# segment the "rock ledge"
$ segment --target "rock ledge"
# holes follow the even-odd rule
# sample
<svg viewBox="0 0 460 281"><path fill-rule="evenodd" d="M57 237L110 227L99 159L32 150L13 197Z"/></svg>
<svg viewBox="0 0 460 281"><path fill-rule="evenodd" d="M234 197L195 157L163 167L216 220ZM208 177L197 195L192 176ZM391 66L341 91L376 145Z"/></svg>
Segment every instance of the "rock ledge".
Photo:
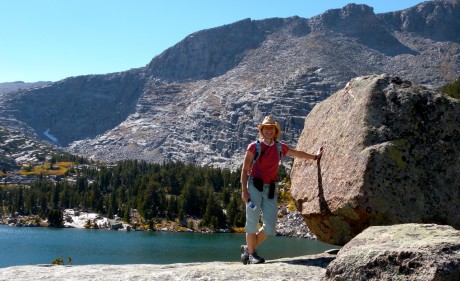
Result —
<svg viewBox="0 0 460 281"><path fill-rule="evenodd" d="M15 266L0 269L0 281L7 280L64 280L68 281L93 280L165 280L262 280L320 280L325 274L326 268L335 256L324 253L325 254L312 255L268 261L264 264L247 266L234 262L183 263L160 265L141 264L129 265L87 265L75 266L41 265Z"/></svg>

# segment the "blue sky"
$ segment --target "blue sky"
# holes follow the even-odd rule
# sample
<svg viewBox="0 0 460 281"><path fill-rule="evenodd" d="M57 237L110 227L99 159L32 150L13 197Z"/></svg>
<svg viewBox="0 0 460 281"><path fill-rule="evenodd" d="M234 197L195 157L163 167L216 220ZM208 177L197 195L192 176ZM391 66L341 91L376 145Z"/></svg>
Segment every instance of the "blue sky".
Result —
<svg viewBox="0 0 460 281"><path fill-rule="evenodd" d="M92 74L102 74L121 71L144 66L155 56L177 43L193 32L232 23L247 18L258 20L268 18L297 16L309 18L331 9L341 8L349 3L366 4L374 8L375 14L405 9L425 1L417 0L376 0L370 1L314 0L178 0L6 0L0 0L0 82L23 81L27 82L46 81L56 81L72 76Z"/></svg>

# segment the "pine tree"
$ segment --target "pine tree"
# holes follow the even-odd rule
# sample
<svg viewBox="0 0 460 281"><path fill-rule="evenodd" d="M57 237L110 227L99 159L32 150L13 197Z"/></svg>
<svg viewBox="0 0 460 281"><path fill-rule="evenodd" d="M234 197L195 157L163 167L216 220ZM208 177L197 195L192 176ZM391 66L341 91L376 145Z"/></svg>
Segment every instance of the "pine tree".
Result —
<svg viewBox="0 0 460 281"><path fill-rule="evenodd" d="M203 217L203 224L210 227L215 228L222 228L226 226L226 222L224 212L223 214L222 209L217 201L215 196L213 193L209 193L209 195L207 199L206 209L205 213Z"/></svg>
<svg viewBox="0 0 460 281"><path fill-rule="evenodd" d="M63 213L58 209L51 209L53 210L49 210L47 217L48 222L49 226L54 227L58 227L62 226L63 218Z"/></svg>

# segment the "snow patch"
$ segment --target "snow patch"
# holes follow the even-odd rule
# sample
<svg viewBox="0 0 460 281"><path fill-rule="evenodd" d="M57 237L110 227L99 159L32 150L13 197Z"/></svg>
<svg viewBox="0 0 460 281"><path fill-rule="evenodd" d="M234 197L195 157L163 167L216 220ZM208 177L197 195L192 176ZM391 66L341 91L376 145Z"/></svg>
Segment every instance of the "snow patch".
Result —
<svg viewBox="0 0 460 281"><path fill-rule="evenodd" d="M48 128L44 133L45 136L55 143L59 145L59 140L54 136L49 133L50 129Z"/></svg>

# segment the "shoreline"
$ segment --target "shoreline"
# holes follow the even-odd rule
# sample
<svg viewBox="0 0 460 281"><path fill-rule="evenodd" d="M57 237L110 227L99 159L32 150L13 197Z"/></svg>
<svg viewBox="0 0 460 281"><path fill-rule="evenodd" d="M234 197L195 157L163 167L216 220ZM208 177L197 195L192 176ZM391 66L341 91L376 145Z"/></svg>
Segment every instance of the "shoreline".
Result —
<svg viewBox="0 0 460 281"><path fill-rule="evenodd" d="M199 227L200 220L191 218L187 218L187 225L193 225L193 229L188 227L184 227L176 221L169 221L165 219L160 222L153 225L153 229L146 225L140 223L140 219L135 209L132 216L132 223L123 222L121 218L115 215L114 219L110 219L97 213L85 212L72 209L65 209L63 212L63 223L61 228L94 229L117 231L154 231L177 232L217 233L244 233L244 228L232 229L212 229ZM281 236L303 238L317 240L316 236L311 233L301 215L298 211L289 211L286 207L280 206L279 211L280 216L278 219L276 236ZM16 227L49 227L46 219L42 219L37 215L23 216L17 215L9 216L4 215L0 220L0 225L4 225Z"/></svg>
<svg viewBox="0 0 460 281"><path fill-rule="evenodd" d="M155 224L154 229L147 228L146 225L141 225L136 221L132 223L123 222L117 215L113 220L96 213L78 211L71 209L65 209L63 212L63 222L61 226L56 228L96 229L118 231L159 231L182 232L232 232L232 230L216 230L212 231L207 229L196 230L180 226L177 222L164 220L160 223ZM5 216L0 219L0 225L4 225L14 227L51 227L46 219L42 219L37 215L26 216L16 215L14 216Z"/></svg>

